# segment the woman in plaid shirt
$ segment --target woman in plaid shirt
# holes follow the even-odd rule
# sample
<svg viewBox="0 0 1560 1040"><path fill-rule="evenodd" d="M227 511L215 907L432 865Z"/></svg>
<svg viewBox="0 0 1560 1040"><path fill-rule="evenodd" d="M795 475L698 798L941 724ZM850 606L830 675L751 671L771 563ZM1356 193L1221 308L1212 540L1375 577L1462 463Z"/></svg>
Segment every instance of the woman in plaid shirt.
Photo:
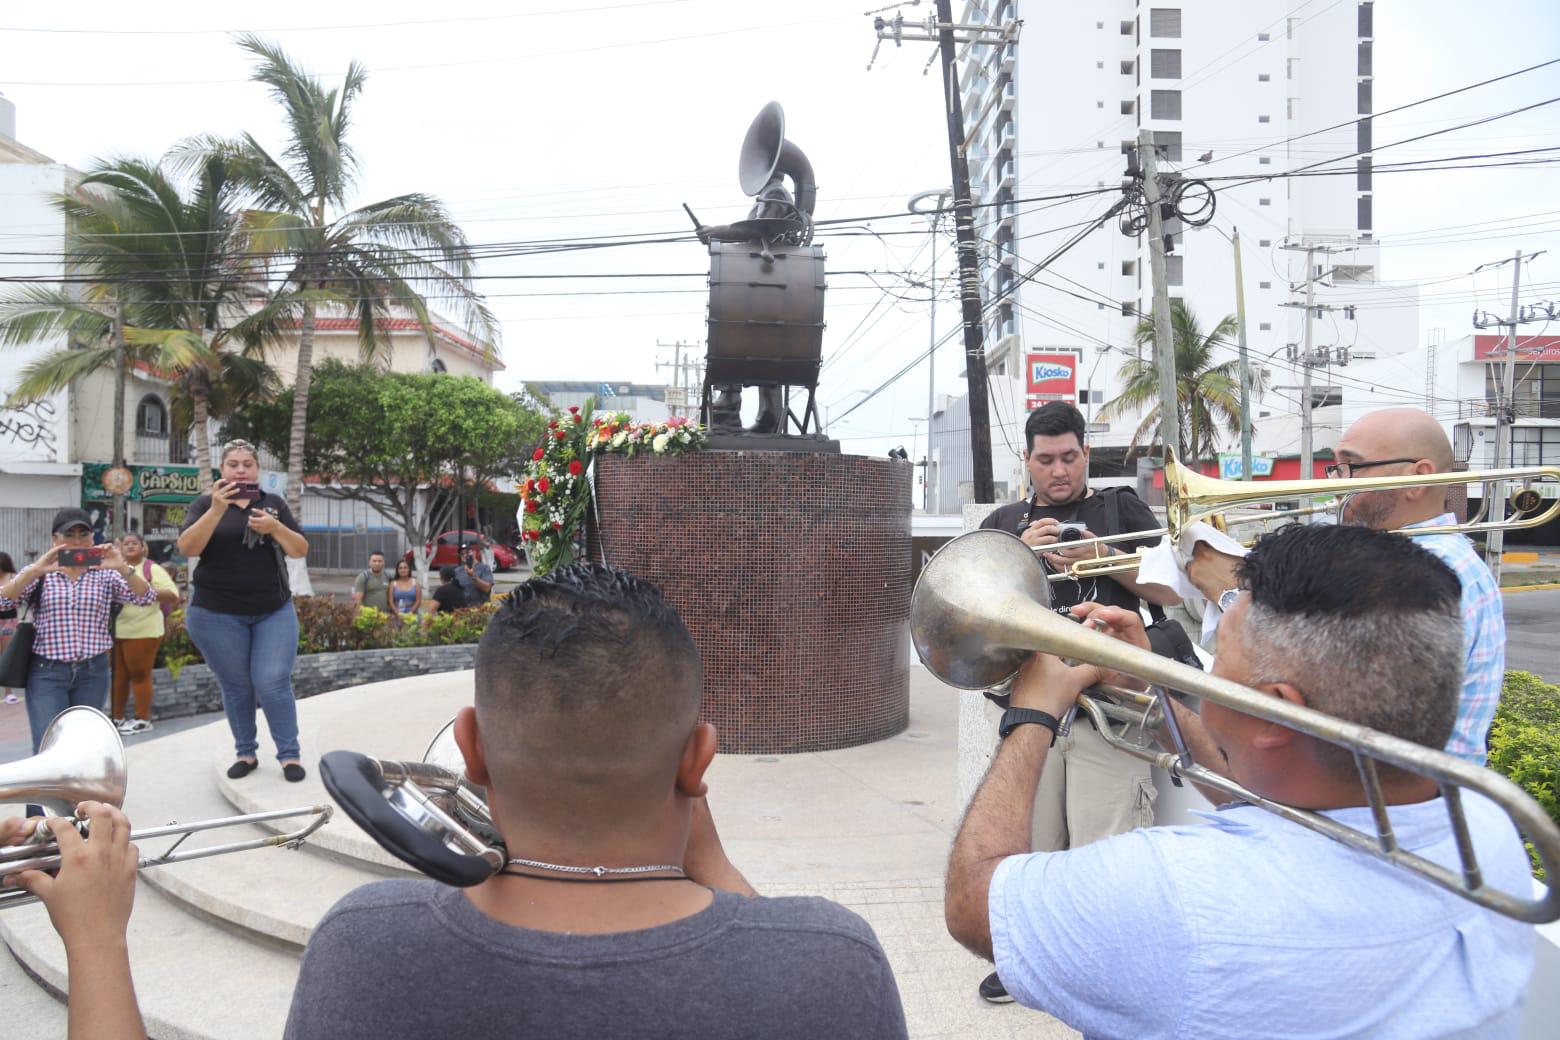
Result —
<svg viewBox="0 0 1560 1040"><path fill-rule="evenodd" d="M52 524L53 546L36 561L0 586L0 609L33 603L36 634L26 690L26 702L34 754L49 723L65 708L83 704L103 711L108 695L111 608L114 603L148 605L156 601L155 593L141 575L126 564L117 546L109 542L95 549L96 561L85 567L61 567L56 558L63 549L93 549L90 519L82 508L69 508L58 511Z"/></svg>

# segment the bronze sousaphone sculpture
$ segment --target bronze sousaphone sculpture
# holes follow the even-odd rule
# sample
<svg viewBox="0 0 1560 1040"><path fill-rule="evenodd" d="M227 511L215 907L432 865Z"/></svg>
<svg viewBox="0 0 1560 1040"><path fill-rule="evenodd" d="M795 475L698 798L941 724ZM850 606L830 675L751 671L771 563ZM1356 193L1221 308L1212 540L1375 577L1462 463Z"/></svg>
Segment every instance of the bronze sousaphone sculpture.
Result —
<svg viewBox="0 0 1560 1040"><path fill-rule="evenodd" d="M796 434L819 435L815 396L821 353L825 285L823 248L812 244L816 181L805 153L785 138L784 113L779 103L769 102L750 126L740 153L739 178L743 192L756 199L746 218L727 225L704 226L687 210L711 256L707 363L702 399L702 421L715 432L740 433L741 388L754 385L761 389L760 411L748 434L787 435L794 423ZM784 392L789 386L805 389L808 396L800 418L790 412Z"/></svg>

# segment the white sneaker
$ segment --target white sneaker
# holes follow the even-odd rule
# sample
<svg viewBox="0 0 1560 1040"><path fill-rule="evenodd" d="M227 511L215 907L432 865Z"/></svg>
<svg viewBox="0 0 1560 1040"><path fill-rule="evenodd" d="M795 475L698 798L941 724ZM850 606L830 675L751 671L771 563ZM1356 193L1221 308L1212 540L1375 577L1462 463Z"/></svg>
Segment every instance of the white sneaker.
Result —
<svg viewBox="0 0 1560 1040"><path fill-rule="evenodd" d="M121 731L128 735L144 733L149 731L154 727L150 721L137 719L127 720L126 727Z"/></svg>
<svg viewBox="0 0 1560 1040"><path fill-rule="evenodd" d="M130 733L135 719L120 719L114 721L115 727L119 733L124 734Z"/></svg>

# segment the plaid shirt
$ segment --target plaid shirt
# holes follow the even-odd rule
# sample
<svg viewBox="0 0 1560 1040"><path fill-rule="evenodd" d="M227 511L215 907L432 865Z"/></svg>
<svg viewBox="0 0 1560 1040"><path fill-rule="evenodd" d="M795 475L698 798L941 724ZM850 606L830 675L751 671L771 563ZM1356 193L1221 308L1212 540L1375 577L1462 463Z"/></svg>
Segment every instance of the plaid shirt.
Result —
<svg viewBox="0 0 1560 1040"><path fill-rule="evenodd" d="M1503 685L1506 636L1501 595L1493 576L1468 539L1460 534L1420 536L1413 541L1436 555L1454 571L1462 584L1461 605L1464 618L1464 679L1455 728L1445 750L1481 765L1485 764L1489 733ZM1450 525L1458 522L1451 512L1409 527Z"/></svg>
<svg viewBox="0 0 1560 1040"><path fill-rule="evenodd" d="M145 594L137 595L125 577L116 570L93 568L85 570L79 580L73 581L59 571L44 574L41 601L35 615L37 631L32 653L45 658L62 661L81 661L109 651L113 643L109 625L111 604L116 603L146 606L156 602L156 592L149 587ZM0 608L15 607L26 602L39 582L35 581L24 587L17 602L0 596Z"/></svg>

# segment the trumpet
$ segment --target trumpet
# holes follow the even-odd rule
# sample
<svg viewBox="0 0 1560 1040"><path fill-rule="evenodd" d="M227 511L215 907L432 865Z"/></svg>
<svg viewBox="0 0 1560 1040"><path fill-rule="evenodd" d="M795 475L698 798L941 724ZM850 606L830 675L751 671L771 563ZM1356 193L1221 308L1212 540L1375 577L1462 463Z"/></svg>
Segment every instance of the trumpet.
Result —
<svg viewBox="0 0 1560 1040"><path fill-rule="evenodd" d="M1164 768L1177 784L1187 780L1266 810L1424 878L1479 905L1522 921L1541 924L1560 919L1560 891L1555 887L1560 855L1560 829L1536 801L1507 778L1449 754L1272 697L1095 632L1061 617L1050 608L1050 587L1037 558L1021 540L1003 530L974 530L944 545L923 568L911 600L911 638L921 660L941 681L962 689L983 690L1008 682L1031 652L1039 651L1102 667L1151 683L1148 693L1113 687L1094 687L1077 702L1113 748ZM1179 734L1167 697L1175 689L1347 749L1354 758L1374 824L1374 833L1349 827L1319 813L1274 802L1195 762ZM1471 790L1499 805L1538 852L1547 879L1543 897L1499 890L1486 885L1471 842L1460 795ZM1452 870L1399 846L1394 834L1378 772L1378 763L1436 781L1458 840L1460 869ZM1174 750L1159 749L1150 734L1163 726Z"/></svg>
<svg viewBox="0 0 1560 1040"><path fill-rule="evenodd" d="M1246 482L1206 477L1178 463L1170 452L1164 467L1166 522L1165 527L1067 542L1066 548L1112 545L1117 542L1167 536L1174 540L1191 524L1206 521L1225 531L1244 524L1282 520L1340 509L1348 495L1374 491L1480 483L1492 486L1514 482L1553 481L1560 487L1560 467L1543 466L1482 471L1337 479ZM1413 537L1450 534L1470 535L1537 528L1560 515L1560 496L1540 512L1545 497L1534 487L1522 486L1508 497L1509 514L1501 521L1483 520L1491 495L1486 495L1479 513L1465 523L1398 529L1395 533ZM1081 560L1050 576L1050 581L1081 579L1135 570L1143 560L1141 551ZM1323 494L1333 496L1327 501L1295 510L1231 518L1224 515L1238 507L1291 499L1311 498ZM1056 545L1034 548L1035 552L1055 551Z"/></svg>
<svg viewBox="0 0 1560 1040"><path fill-rule="evenodd" d="M58 715L45 731L36 756L0 767L0 801L30 801L69 816L82 801L99 801L121 807L127 787L127 772L122 741L111 720L94 708L74 705ZM137 870L263 847L297 848L332 818L333 806L313 805L131 831L130 840L141 841L177 835L179 839L161 853L140 857ZM40 823L27 842L0 848L0 877L30 870L55 871L61 866L60 850L50 831ZM193 833L302 816L312 818L291 832L182 851L177 850ZM23 889L0 891L0 910L32 902L37 899ZM87 823L75 819L74 826L85 835Z"/></svg>

